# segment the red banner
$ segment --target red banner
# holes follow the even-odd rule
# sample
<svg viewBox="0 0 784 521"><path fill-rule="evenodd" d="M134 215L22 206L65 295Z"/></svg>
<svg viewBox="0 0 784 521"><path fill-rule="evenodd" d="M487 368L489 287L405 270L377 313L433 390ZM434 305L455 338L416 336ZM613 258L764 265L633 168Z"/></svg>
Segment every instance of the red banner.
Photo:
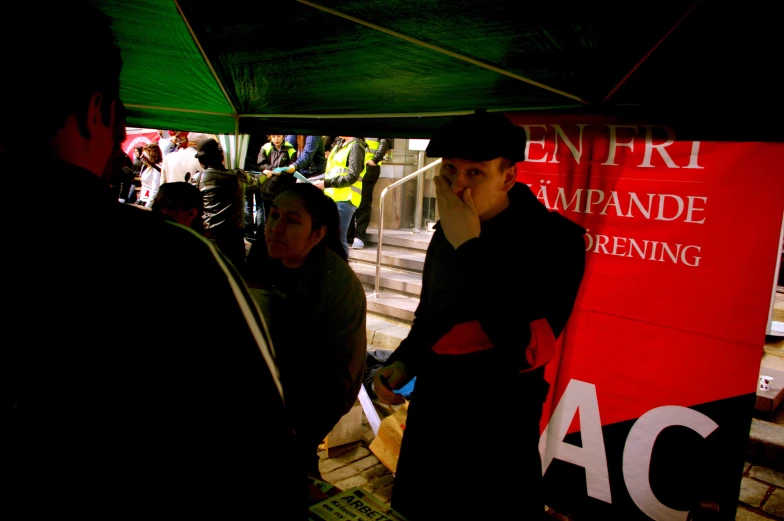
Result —
<svg viewBox="0 0 784 521"><path fill-rule="evenodd" d="M588 117L560 118L512 114L508 115L528 132L527 160L518 165L518 181L527 184L542 203L586 227L587 269L574 312L560 343L560 354L547 370L551 393L542 422L541 454L551 507L586 518L683 519L697 501L718 501L726 512L735 512L773 287L784 204L783 143L760 143L679 141L675 129Z"/></svg>
<svg viewBox="0 0 784 521"><path fill-rule="evenodd" d="M139 145L143 146L147 144L156 142L161 138L156 130L142 129L137 130L127 130L127 135L126 139L121 146L124 152L133 159L133 149Z"/></svg>

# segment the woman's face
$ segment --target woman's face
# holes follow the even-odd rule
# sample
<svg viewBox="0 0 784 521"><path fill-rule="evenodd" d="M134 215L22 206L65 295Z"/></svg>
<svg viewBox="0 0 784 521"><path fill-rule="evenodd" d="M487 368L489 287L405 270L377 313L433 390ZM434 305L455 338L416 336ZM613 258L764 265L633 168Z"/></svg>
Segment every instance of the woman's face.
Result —
<svg viewBox="0 0 784 521"><path fill-rule="evenodd" d="M281 260L285 266L292 268L301 266L310 250L322 240L326 230L322 227L312 231L312 217L306 210L300 197L290 192L283 192L274 199L265 228L265 235L269 256Z"/></svg>

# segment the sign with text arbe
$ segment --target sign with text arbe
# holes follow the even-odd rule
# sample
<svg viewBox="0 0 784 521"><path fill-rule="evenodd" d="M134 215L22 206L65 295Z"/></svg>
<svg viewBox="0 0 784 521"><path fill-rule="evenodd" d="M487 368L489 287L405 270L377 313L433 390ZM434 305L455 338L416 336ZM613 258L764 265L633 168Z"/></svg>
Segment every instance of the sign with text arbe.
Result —
<svg viewBox="0 0 784 521"><path fill-rule="evenodd" d="M350 520L357 521L407 521L403 516L360 487L355 487L339 493L314 505L309 508L309 520L314 521Z"/></svg>

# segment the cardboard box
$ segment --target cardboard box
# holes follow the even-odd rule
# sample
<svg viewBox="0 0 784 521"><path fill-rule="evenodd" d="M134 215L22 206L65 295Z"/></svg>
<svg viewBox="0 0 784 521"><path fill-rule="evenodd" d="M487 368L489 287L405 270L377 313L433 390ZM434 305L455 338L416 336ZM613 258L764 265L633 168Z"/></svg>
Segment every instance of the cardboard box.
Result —
<svg viewBox="0 0 784 521"><path fill-rule="evenodd" d="M396 408L395 412L385 418L381 422L377 435L371 443L369 448L384 466L394 474L395 473L406 423L408 406L408 401Z"/></svg>
<svg viewBox="0 0 784 521"><path fill-rule="evenodd" d="M351 410L340 419L324 441L324 446L328 453L329 449L336 447L362 439L362 427L363 411L362 406L357 400Z"/></svg>

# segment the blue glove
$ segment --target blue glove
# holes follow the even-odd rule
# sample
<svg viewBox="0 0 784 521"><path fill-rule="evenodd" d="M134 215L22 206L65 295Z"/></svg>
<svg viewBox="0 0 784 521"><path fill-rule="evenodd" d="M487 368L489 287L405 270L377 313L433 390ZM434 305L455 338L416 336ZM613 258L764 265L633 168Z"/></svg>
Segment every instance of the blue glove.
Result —
<svg viewBox="0 0 784 521"><path fill-rule="evenodd" d="M287 171L289 167L278 167L274 169L273 168L273 172L277 174L283 173Z"/></svg>

